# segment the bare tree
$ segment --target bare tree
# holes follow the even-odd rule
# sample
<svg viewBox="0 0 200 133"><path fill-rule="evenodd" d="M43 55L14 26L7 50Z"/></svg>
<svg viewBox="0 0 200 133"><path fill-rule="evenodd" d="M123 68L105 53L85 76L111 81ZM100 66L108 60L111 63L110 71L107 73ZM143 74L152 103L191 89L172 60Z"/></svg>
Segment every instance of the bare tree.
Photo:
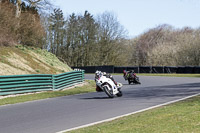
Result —
<svg viewBox="0 0 200 133"><path fill-rule="evenodd" d="M34 8L38 10L43 10L48 9L52 7L52 5L49 0L12 0L12 3L16 5L16 17L20 17L22 9L22 5L23 3L27 4L30 8Z"/></svg>
<svg viewBox="0 0 200 133"><path fill-rule="evenodd" d="M200 51L199 53L200 45L200 31L197 29L193 29L189 27L187 27L180 29L176 29L163 25L165 26L161 26L151 29L147 32L138 37L135 42L136 47L135 54L133 54L132 59L133 61L138 62L139 60L139 65L161 66L165 66L169 65L171 66L184 65L182 66L190 65L194 66L194 65L198 66L200 63Z"/></svg>
<svg viewBox="0 0 200 133"><path fill-rule="evenodd" d="M98 37L98 51L100 55L98 56L100 57L98 62L101 63L97 65L114 65L114 62L118 59L120 54L116 54L116 51L120 49L121 48L120 46L122 42L122 40L126 37L127 33L123 26L120 24L117 18L117 16L110 12L104 12L104 13L98 16L97 17L97 23L99 24Z"/></svg>
<svg viewBox="0 0 200 133"><path fill-rule="evenodd" d="M21 7L22 1L20 0L16 0L16 17L19 18L21 14Z"/></svg>
<svg viewBox="0 0 200 133"><path fill-rule="evenodd" d="M138 61L138 65L152 65L152 60L148 60L148 58L151 54L153 48L163 44L163 42L168 40L166 33L169 33L166 31L170 31L172 28L171 26L167 25L161 25L155 28L151 29L140 36L138 38L136 42L136 46L137 52L135 56L137 57Z"/></svg>
<svg viewBox="0 0 200 133"><path fill-rule="evenodd" d="M52 5L50 1L48 0L23 0L28 3L30 7L35 7L37 9L47 9L52 7Z"/></svg>

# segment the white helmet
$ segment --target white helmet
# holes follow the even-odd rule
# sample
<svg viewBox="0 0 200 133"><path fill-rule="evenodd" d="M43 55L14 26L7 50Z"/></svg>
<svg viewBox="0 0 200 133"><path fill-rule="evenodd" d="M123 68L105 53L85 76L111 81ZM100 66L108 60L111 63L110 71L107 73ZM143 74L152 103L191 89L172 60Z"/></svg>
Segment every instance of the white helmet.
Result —
<svg viewBox="0 0 200 133"><path fill-rule="evenodd" d="M102 72L97 70L95 73L95 78L99 78L102 74Z"/></svg>

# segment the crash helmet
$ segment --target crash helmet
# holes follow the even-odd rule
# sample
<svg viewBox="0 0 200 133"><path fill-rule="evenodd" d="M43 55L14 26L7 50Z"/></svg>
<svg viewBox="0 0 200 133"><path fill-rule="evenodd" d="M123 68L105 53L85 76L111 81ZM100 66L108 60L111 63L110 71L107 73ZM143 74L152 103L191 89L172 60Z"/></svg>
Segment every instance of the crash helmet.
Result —
<svg viewBox="0 0 200 133"><path fill-rule="evenodd" d="M127 71L125 70L123 70L124 75Z"/></svg>
<svg viewBox="0 0 200 133"><path fill-rule="evenodd" d="M102 72L97 70L95 73L95 77L97 80L100 76L101 78Z"/></svg>

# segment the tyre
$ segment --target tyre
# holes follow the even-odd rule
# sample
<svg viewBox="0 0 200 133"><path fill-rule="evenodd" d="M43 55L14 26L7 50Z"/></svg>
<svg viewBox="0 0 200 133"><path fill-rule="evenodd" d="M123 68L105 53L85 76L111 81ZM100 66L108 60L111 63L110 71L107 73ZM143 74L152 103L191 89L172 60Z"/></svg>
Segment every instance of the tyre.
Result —
<svg viewBox="0 0 200 133"><path fill-rule="evenodd" d="M121 91L119 89L119 93L115 94L119 97L121 97L123 95Z"/></svg>
<svg viewBox="0 0 200 133"><path fill-rule="evenodd" d="M107 86L104 86L103 88L105 92L110 98L114 98L114 94L113 94L112 90L110 91Z"/></svg>
<svg viewBox="0 0 200 133"><path fill-rule="evenodd" d="M141 84L138 77L136 77L135 80L137 84Z"/></svg>
<svg viewBox="0 0 200 133"><path fill-rule="evenodd" d="M129 78L128 80L128 84L131 84L131 82Z"/></svg>

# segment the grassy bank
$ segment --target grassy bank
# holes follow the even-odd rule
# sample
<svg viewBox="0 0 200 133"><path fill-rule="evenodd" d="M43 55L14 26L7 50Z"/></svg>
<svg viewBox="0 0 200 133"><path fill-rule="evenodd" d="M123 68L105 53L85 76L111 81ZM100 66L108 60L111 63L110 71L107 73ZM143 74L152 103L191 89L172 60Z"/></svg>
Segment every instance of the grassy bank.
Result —
<svg viewBox="0 0 200 133"><path fill-rule="evenodd" d="M60 61L56 56L45 50L39 49L40 48L29 47L20 45L16 45L18 46L6 47L0 46L0 75L13 75L32 74L58 74L60 73L72 71L72 69L66 64Z"/></svg>
<svg viewBox="0 0 200 133"><path fill-rule="evenodd" d="M20 95L13 97L9 97L0 99L0 105L12 104L24 102L36 100L50 98L64 96L78 94L92 92L96 91L95 90L95 82L93 81L86 81L83 86L78 86L71 89L58 91L51 91L36 93L24 95Z"/></svg>
<svg viewBox="0 0 200 133"><path fill-rule="evenodd" d="M72 133L98 133L96 132L103 133L156 133L196 133L200 131L200 96L199 96L192 98L176 103L147 111L140 113L132 115L108 122L84 128L78 130L70 131Z"/></svg>

